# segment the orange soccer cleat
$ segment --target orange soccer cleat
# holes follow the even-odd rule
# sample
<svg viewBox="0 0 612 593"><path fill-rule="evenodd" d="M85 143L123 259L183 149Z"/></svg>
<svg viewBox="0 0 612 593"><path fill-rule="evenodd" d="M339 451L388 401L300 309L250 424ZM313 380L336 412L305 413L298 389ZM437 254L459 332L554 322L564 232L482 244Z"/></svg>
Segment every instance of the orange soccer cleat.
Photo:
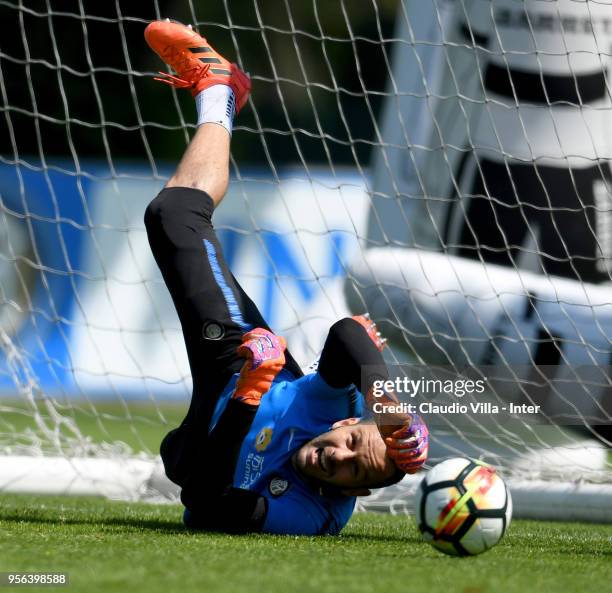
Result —
<svg viewBox="0 0 612 593"><path fill-rule="evenodd" d="M160 57L168 65L176 72L177 77L160 71L162 77L155 79L178 88L190 89L194 97L202 91L216 84L228 85L232 88L236 101L236 114L244 106L248 99L251 88L250 78L235 64L231 63L213 49L204 37L188 26L168 20L154 21L147 26L144 33L147 43Z"/></svg>

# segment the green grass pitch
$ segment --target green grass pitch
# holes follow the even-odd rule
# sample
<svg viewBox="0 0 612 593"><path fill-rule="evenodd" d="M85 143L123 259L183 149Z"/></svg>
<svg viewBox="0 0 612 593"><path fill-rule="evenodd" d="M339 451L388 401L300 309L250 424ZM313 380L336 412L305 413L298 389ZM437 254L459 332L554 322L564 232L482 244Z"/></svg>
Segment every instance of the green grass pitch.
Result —
<svg viewBox="0 0 612 593"><path fill-rule="evenodd" d="M514 521L502 543L481 556L469 558L448 558L421 541L411 517L357 513L339 537L234 536L186 532L181 525L181 509L175 505L156 505L116 502L93 498L0 495L0 571L67 571L70 576L70 586L50 589L71 592L216 593L415 593L535 593L609 591L612 580L612 526ZM153 406L136 402L122 406L97 402L90 408L84 403L61 410L76 422L82 434L96 443L122 441L136 451L157 452L163 434L179 423L185 411L185 404ZM0 415L0 433L33 434L44 440L33 421L31 411L22 405L5 402ZM0 591L42 591L40 587L0 587ZM42 418L47 419L43 409L39 411Z"/></svg>
<svg viewBox="0 0 612 593"><path fill-rule="evenodd" d="M515 521L500 545L480 556L468 558L446 557L421 541L411 517L357 513L339 537L236 536L186 532L181 525L181 511L178 506L115 502L94 498L24 496L0 494L0 571L67 571L71 577L69 586L53 590L97 592L172 592L355 593L390 592L501 593L609 591L612 580L612 526ZM37 587L22 587L18 590L42 590Z"/></svg>

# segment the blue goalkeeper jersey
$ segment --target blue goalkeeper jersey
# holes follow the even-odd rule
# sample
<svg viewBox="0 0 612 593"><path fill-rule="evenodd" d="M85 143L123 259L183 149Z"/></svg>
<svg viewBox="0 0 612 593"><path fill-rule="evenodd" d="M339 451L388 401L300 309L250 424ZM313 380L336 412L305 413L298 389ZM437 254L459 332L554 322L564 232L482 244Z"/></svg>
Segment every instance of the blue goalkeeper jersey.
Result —
<svg viewBox="0 0 612 593"><path fill-rule="evenodd" d="M293 467L290 457L307 441L329 430L336 421L351 417L360 417L363 411L363 397L354 387L337 389L329 387L317 372L297 379L288 371L283 370L262 399L248 434L243 442L234 476L234 487L255 491L267 499L268 509L263 529L267 533L306 535L337 534L349 520L355 505L355 498L329 492L322 493L309 486ZM235 385L238 375L234 375L218 401L210 428L212 430L226 405Z"/></svg>

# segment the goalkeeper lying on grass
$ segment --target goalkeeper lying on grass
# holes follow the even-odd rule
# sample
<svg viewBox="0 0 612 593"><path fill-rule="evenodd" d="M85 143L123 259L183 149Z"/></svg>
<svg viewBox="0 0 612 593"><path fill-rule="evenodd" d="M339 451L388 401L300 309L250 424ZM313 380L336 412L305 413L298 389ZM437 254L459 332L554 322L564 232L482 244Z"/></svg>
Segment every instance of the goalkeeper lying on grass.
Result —
<svg viewBox="0 0 612 593"><path fill-rule="evenodd" d="M331 326L316 373L305 376L287 349L283 338L272 333L259 311L227 268L210 218L222 199L228 186L230 140L233 117L247 102L251 86L248 76L213 50L206 40L189 27L165 20L148 25L144 35L151 48L176 72L176 76L164 75L170 85L191 89L198 111L198 128L177 169L160 194L149 205L144 218L150 245L179 314L193 378L193 397L185 420L162 441L161 454L168 477L182 488L181 499L186 508L184 517L187 527L235 532L259 531L288 534L337 534L352 515L356 496L369 494L369 489L388 485L419 469L427 458L428 430L418 417L400 416L386 423L378 416L375 423L359 422L365 399L371 405L373 381L388 377L380 350L384 345L373 323L365 316L344 319Z"/></svg>

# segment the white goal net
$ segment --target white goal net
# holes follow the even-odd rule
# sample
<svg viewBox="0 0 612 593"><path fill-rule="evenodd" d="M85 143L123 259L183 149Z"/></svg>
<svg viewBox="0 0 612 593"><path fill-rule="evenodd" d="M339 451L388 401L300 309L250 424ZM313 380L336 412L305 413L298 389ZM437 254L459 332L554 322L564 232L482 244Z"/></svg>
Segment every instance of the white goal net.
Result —
<svg viewBox="0 0 612 593"><path fill-rule="evenodd" d="M157 464L159 441L185 414L192 387L178 320L148 247L141 216L168 177L195 127L191 98L151 81L160 65L141 35L150 20L168 17L194 24L220 51L251 72L253 96L235 123L230 191L215 219L229 265L276 332L286 335L293 354L304 367L317 355L329 325L343 316L368 310L389 338L388 363L405 375L407 364L438 365L461 374L467 367L497 368L515 380L487 392L490 402L544 406L545 423L508 415L462 423L433 422L430 465L449 456L469 455L495 464L512 483L519 515L611 520L612 330L612 202L611 3L592 0L393 0L251 3L173 1L117 2L0 0L0 14L7 32L0 49L0 492L96 493L129 498L177 497ZM410 512L413 480L364 499L363 508Z"/></svg>

